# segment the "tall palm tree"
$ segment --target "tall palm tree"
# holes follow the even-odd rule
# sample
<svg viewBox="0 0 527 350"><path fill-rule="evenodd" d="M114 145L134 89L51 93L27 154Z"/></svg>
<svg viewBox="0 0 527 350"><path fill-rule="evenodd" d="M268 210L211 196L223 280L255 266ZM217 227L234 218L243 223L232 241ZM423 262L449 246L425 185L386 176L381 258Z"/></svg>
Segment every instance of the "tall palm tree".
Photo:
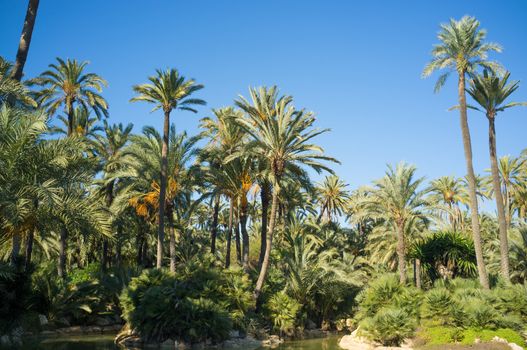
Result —
<svg viewBox="0 0 527 350"><path fill-rule="evenodd" d="M115 198L116 186L119 179L114 176L124 165L124 149L128 142L134 124L129 123L125 127L122 123L110 125L104 120L104 135L96 135L94 140L90 142L91 149L100 163L99 167L103 174L103 176L100 182L102 191L105 198L105 203L109 211ZM104 239L103 244L101 264L103 268L106 268L108 257L108 239ZM119 237L117 237L117 252L120 253L120 246ZM121 254L117 254L118 264Z"/></svg>
<svg viewBox="0 0 527 350"><path fill-rule="evenodd" d="M209 141L201 153L201 159L208 162L212 171L218 170L222 168L224 158L243 146L244 139L246 136L242 128L235 122L236 118L242 116L242 112L231 107L227 107L219 109L213 109L214 118L207 117L200 120L200 128L203 129L201 136L209 139ZM211 251L214 255L216 249L215 245L218 227L218 219L220 204L219 191L215 191L217 192L213 200L213 218L211 232Z"/></svg>
<svg viewBox="0 0 527 350"><path fill-rule="evenodd" d="M418 189L424 179L420 178L415 179L416 167L400 163L394 168L389 165L384 177L374 183L374 187L370 191L370 195L363 197L363 201L359 204L364 210L370 218L383 221L393 226L396 232L397 240L397 248L396 246L398 270L401 283L406 283L407 278L406 271L406 254L405 231L410 223L417 219L422 220L427 218L423 210L426 204L423 191Z"/></svg>
<svg viewBox="0 0 527 350"><path fill-rule="evenodd" d="M478 205L475 184L475 174L473 169L471 140L467 116L467 108L465 90L467 73L474 73L480 66L495 71L501 70L497 63L487 60L488 53L492 51L501 52L501 48L498 44L485 42L486 31L479 28L479 21L472 17L465 16L458 21L451 19L448 24L442 24L438 37L440 43L435 45L432 51L433 58L424 68L422 76L427 77L437 70L448 69L448 71L440 75L435 86L435 91L438 92L445 83L448 77L454 70L458 75L458 99L463 143L469 189L472 229L477 260L480 283L485 288L489 288L488 276L483 258L483 254L478 214Z"/></svg>
<svg viewBox="0 0 527 350"><path fill-rule="evenodd" d="M332 216L342 215L350 196L346 189L347 185L335 175L326 176L323 182L319 184L315 189L318 202L319 202L320 210L318 221L320 221L324 214L326 215L328 221L331 221Z"/></svg>
<svg viewBox="0 0 527 350"><path fill-rule="evenodd" d="M154 104L152 112L162 108L164 115L163 140L161 154L162 161L161 166L159 205L159 219L157 253L157 269L162 266L164 231L165 201L167 181L168 153L168 148L170 129L170 114L174 109L185 110L197 113L193 106L198 105L206 105L204 100L189 97L194 93L202 89L204 85L198 84L192 79L186 79L175 69L168 69L164 71L157 69L155 75L148 78L150 83L135 85L132 90L138 95L131 99L132 102L142 101Z"/></svg>
<svg viewBox="0 0 527 350"><path fill-rule="evenodd" d="M327 129L320 130L312 128L315 121L313 113L302 110L297 110L289 104L291 98L281 98L273 108L273 116L263 118L257 113L246 113L245 117L237 119L240 124L252 138L245 150L232 156L244 157L246 153L261 157L269 167L269 172L272 183L272 202L266 242L266 250L254 292L255 297L258 302L267 275L278 206L278 200L282 183L284 176L302 173L302 166L308 166L319 172L323 170L331 172L333 171L320 161L339 162L335 159L324 155L323 149L315 144L309 143L312 139L329 130ZM255 110L253 106L243 99L236 103L245 111Z"/></svg>
<svg viewBox="0 0 527 350"><path fill-rule="evenodd" d="M58 64L49 64L50 69L44 72L38 77L29 81L29 85L38 85L44 87L35 93L36 99L52 116L57 111L60 106L64 106L66 115L68 120L68 127L67 136L74 134L74 106L79 106L86 110L92 110L99 119L103 117L108 117L108 104L101 94L103 87L107 86L107 82L95 73L85 73L88 61L80 62L74 60L57 58Z"/></svg>
<svg viewBox="0 0 527 350"><path fill-rule="evenodd" d="M235 105L253 118L258 118L264 120L271 118L275 118L277 114L276 106L284 103L287 105L292 102L292 96L279 96L279 91L275 85L270 87L249 88L250 101L241 96L235 101ZM260 157L256 156L257 166L257 181L260 189L261 211L260 251L258 264L260 270L264 259L266 250L267 235L269 220L269 207L271 199L272 181L270 171L270 167L265 157Z"/></svg>
<svg viewBox="0 0 527 350"><path fill-rule="evenodd" d="M522 105L526 105L526 103L510 102L506 103L507 98L519 87L519 81L514 81L508 82L511 73L506 72L502 78L485 70L482 75L474 75L470 82L470 86L467 91L472 98L476 101L481 108L472 107L486 114L489 124L489 152L491 164L491 168L492 180L498 215L498 221L499 225L501 274L506 281L510 281L509 260L509 249L507 231L508 225L501 187L496 145L495 119L498 113L515 106ZM507 212L510 212L509 195L507 192Z"/></svg>
<svg viewBox="0 0 527 350"><path fill-rule="evenodd" d="M126 177L130 179L130 184L122 197L136 209L137 214L153 221L160 220L159 209L161 193L160 180L161 175L160 171L162 164L161 150L163 146L162 136L152 127L145 127L142 135L135 135L131 137L132 142L126 151L127 157L125 161L128 165L122 172L113 176ZM174 216L181 212L185 199L181 199L193 188L193 179L196 175L196 168L189 164L197 153L195 146L198 137L188 137L186 132L177 133L174 124L170 129L169 149L167 163L167 185L165 195L164 205L170 231L169 235L170 269L175 271L175 249Z"/></svg>
<svg viewBox="0 0 527 350"><path fill-rule="evenodd" d="M33 31L38 9L39 4L39 0L29 0L21 36L20 39L16 57L15 65L13 71L13 78L18 81L21 81L24 66L26 61L30 46Z"/></svg>

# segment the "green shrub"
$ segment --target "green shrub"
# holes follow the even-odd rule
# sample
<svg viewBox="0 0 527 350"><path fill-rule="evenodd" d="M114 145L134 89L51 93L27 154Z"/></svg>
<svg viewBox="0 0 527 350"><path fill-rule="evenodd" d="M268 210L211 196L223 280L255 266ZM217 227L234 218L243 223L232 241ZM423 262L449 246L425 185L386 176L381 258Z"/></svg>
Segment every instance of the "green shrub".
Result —
<svg viewBox="0 0 527 350"><path fill-rule="evenodd" d="M282 292L277 293L271 297L268 303L268 307L270 311L270 315L273 322L275 328L281 332L290 333L294 330L301 305L295 300L282 291Z"/></svg>
<svg viewBox="0 0 527 350"><path fill-rule="evenodd" d="M367 318L360 323L367 337L386 346L399 346L405 339L413 336L416 326L416 319L403 310L398 308L386 308L380 310L372 317Z"/></svg>
<svg viewBox="0 0 527 350"><path fill-rule="evenodd" d="M359 306L359 310L356 318L359 320L369 317L373 317L379 309L389 306L393 306L395 297L400 295L405 287L400 284L397 274L386 274L370 282L368 287L357 295L357 302Z"/></svg>
<svg viewBox="0 0 527 350"><path fill-rule="evenodd" d="M211 265L211 261L206 257L202 257L200 261L194 259L178 266L175 275L164 270L145 270L140 276L133 278L128 286L121 295L120 301L123 312L123 317L127 322L130 328L136 330L145 340L161 342L169 338L177 338L191 343L209 340L217 342L228 338L231 328L243 329L246 325L246 315L252 300L250 289L250 282L240 269L226 270L220 270Z"/></svg>
<svg viewBox="0 0 527 350"><path fill-rule="evenodd" d="M492 341L494 337L498 337L523 347L527 346L522 336L516 331L512 329L499 329L495 330L483 329L484 330L478 329L470 328L462 332L463 336L461 342L463 344L473 344L477 338L478 339L484 342Z"/></svg>
<svg viewBox="0 0 527 350"><path fill-rule="evenodd" d="M423 339L429 345L440 345L452 343L457 341L461 339L462 334L462 330L455 327L435 326L433 327L426 327L420 330L417 335L418 337Z"/></svg>
<svg viewBox="0 0 527 350"><path fill-rule="evenodd" d="M438 287L430 290L426 293L424 297L423 310L423 317L432 320L437 320L440 324L445 325L450 323L452 313L452 309L456 304L452 298L451 294L446 288L442 287Z"/></svg>
<svg viewBox="0 0 527 350"><path fill-rule="evenodd" d="M499 315L495 309L490 305L486 304L482 299L473 297L475 298L467 299L463 305L463 308L466 314L466 317L464 325L468 328L477 328L481 329L488 328L495 328L499 319Z"/></svg>

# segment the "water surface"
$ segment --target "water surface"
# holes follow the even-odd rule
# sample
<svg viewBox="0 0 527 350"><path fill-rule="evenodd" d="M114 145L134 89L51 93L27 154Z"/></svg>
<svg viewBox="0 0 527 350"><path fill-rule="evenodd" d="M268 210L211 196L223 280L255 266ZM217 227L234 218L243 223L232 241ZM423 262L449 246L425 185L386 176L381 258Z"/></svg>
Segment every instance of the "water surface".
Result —
<svg viewBox="0 0 527 350"><path fill-rule="evenodd" d="M50 338L39 341L35 341L29 345L23 349L54 350L123 350L123 348L117 346L113 343L114 335L83 335L81 336L62 337L56 338ZM332 336L327 338L311 339L287 342L274 349L280 350L338 350L342 349L338 345L339 336ZM261 348L265 350L270 348Z"/></svg>

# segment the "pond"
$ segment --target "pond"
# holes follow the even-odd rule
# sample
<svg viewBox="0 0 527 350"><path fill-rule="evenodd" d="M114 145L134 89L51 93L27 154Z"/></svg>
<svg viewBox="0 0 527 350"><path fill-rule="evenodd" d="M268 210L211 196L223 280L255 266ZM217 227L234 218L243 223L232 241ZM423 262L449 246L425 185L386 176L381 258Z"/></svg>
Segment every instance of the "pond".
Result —
<svg viewBox="0 0 527 350"><path fill-rule="evenodd" d="M114 335L99 335L97 336L78 336L55 338L50 338L30 344L23 349L56 350L116 350L123 349L113 344ZM326 338L311 339L287 342L274 349L285 350L335 350L342 349L338 346L339 336L333 336Z"/></svg>

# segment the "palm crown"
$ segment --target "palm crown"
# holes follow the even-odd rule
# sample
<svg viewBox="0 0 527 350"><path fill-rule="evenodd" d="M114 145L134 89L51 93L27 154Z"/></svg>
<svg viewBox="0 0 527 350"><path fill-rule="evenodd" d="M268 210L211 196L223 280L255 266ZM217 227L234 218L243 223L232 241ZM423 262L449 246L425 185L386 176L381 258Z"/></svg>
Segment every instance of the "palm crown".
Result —
<svg viewBox="0 0 527 350"><path fill-rule="evenodd" d="M205 105L205 101L198 99L189 97L195 92L203 88L203 85L195 83L193 79L186 80L176 69L168 69L164 71L158 69L155 76L150 76L148 79L151 83L136 85L132 88L138 95L131 99L132 102L143 101L151 103L155 105L152 111L162 109L165 113L174 109L178 109L191 111L195 113L198 112L191 105Z"/></svg>
<svg viewBox="0 0 527 350"><path fill-rule="evenodd" d="M85 73L85 69L88 64L87 61L79 62L75 60L57 58L58 64L49 64L50 69L44 72L38 77L29 82L30 85L39 85L45 87L36 93L36 99L43 107L47 109L49 114L54 114L60 106L66 105L66 113L70 113L74 103L81 105L86 110L93 110L99 119L103 116L108 117L108 105L105 99L100 95L103 87L107 86L107 82L95 73Z"/></svg>
<svg viewBox="0 0 527 350"><path fill-rule="evenodd" d="M422 77L427 77L437 70L444 69L448 69L448 71L440 75L435 86L435 91L438 92L445 83L448 77L453 70L461 74L475 72L478 67L483 67L496 72L501 71L501 66L496 62L487 60L489 51L501 52L501 46L495 43L488 43L484 41L486 37L486 31L479 28L479 21L472 17L468 16L464 16L461 20L457 21L451 19L449 23L441 25L441 29L438 34L438 38L441 43L435 45L432 51L433 58L425 67L422 73Z"/></svg>

